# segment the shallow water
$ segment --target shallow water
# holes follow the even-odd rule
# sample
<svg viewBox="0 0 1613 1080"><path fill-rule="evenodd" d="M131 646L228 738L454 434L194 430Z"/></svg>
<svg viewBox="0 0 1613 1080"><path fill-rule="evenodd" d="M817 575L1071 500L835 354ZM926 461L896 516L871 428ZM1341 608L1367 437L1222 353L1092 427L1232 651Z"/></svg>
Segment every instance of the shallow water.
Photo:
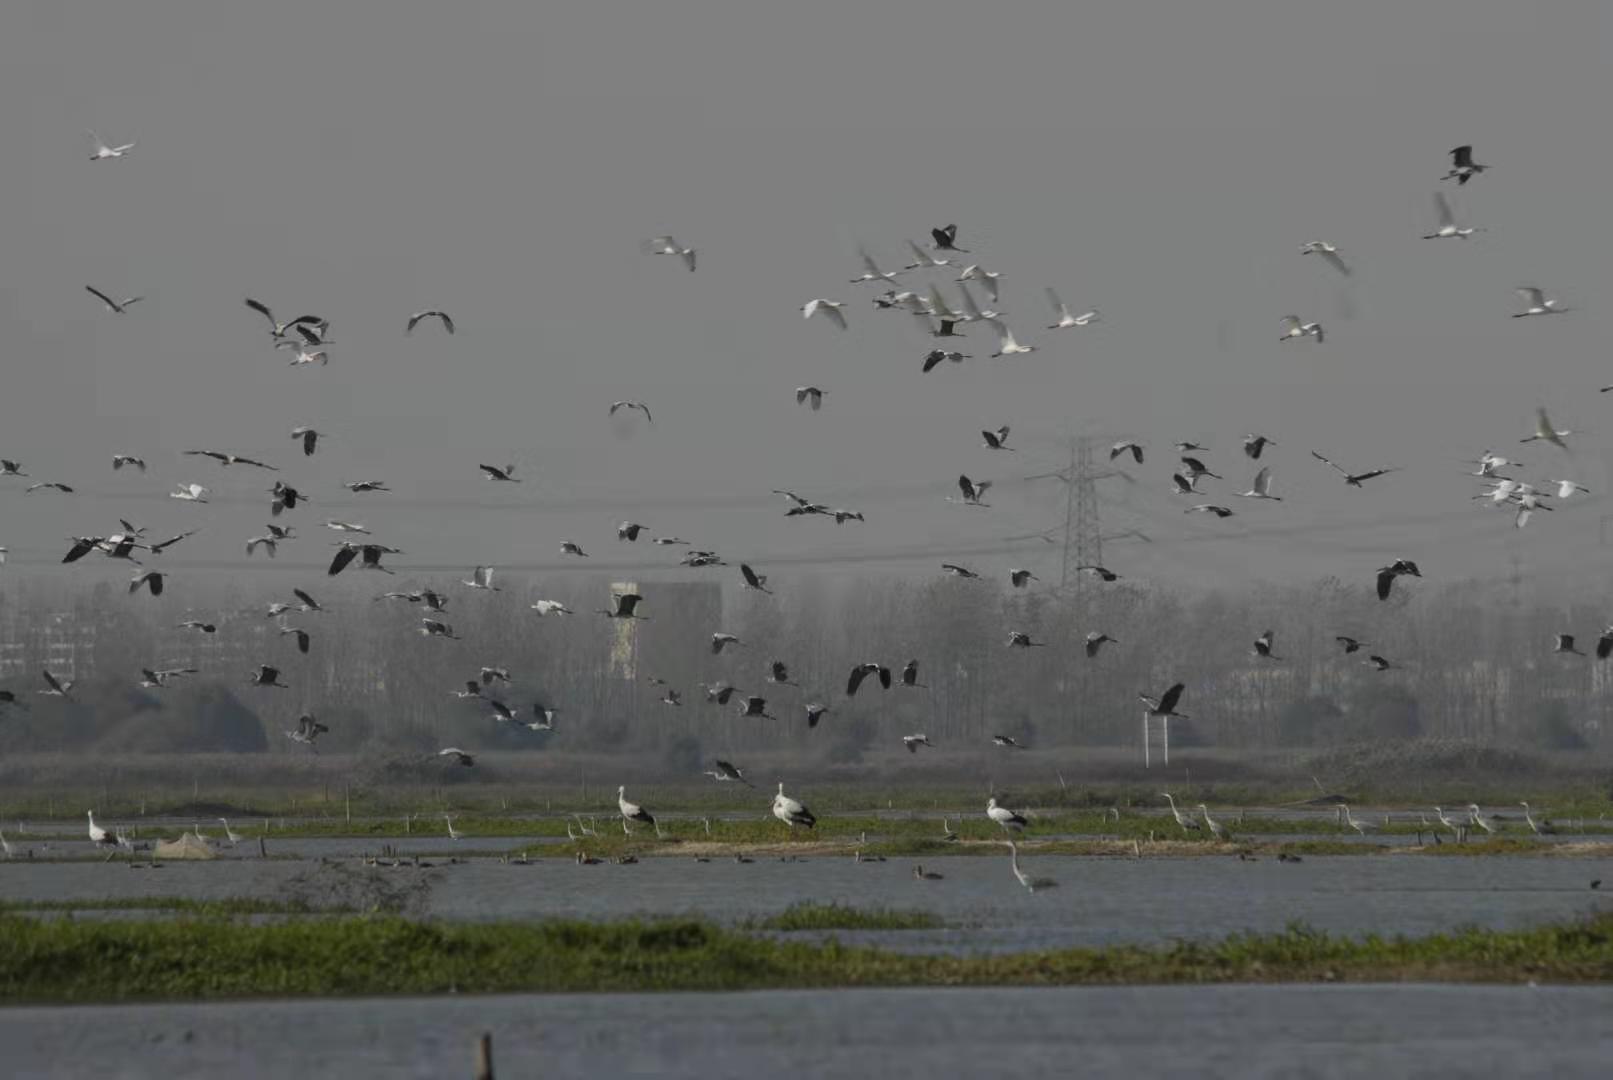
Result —
<svg viewBox="0 0 1613 1080"><path fill-rule="evenodd" d="M780 912L800 900L933 912L948 923L946 932L841 934L842 940L948 951L995 950L1219 938L1236 931L1279 931L1294 921L1341 934L1420 935L1466 925L1510 929L1613 909L1613 859L1513 857L1306 856L1300 864L1219 856L1132 858L1029 856L1022 860L1026 872L1055 879L1061 886L1031 895L1014 880L1006 857L962 856L933 859L926 868L944 875L943 881L914 880L911 859L858 863L846 856L814 857L791 863L762 857L747 865L729 859L647 858L635 865L582 865L549 858L524 865L483 859L419 868L368 867L357 861L228 859L167 863L160 869L133 869L121 862L0 862L0 898L10 901L174 896L205 900L253 896L367 908L400 906L411 915L474 921L560 917L607 919L627 916L695 914L729 923ZM1587 886L1598 877L1609 883L1601 892Z"/></svg>
<svg viewBox="0 0 1613 1080"><path fill-rule="evenodd" d="M19 1077L199 1078L288 1076L439 1077L470 1075L475 1037L489 1030L500 1076L720 1078L777 1075L816 1080L1058 1075L1220 1077L1604 1077L1613 1054L1613 988L1392 986L1245 986L783 991L736 994L574 995L0 1009L0 1044L6 1047L6 1074Z"/></svg>

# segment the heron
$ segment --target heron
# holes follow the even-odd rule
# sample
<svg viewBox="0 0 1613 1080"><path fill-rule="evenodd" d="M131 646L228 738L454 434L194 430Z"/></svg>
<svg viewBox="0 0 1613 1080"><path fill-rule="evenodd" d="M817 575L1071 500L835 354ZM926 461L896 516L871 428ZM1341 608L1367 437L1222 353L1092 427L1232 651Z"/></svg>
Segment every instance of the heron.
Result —
<svg viewBox="0 0 1613 1080"><path fill-rule="evenodd" d="M436 318L441 324L447 333L452 334L456 333L456 327L451 317L444 311L437 309L430 309L412 313L409 317L405 332L407 336L411 335L418 323L429 318Z"/></svg>
<svg viewBox="0 0 1613 1080"><path fill-rule="evenodd" d="M1136 464L1142 464L1144 460L1144 447L1139 443L1133 440L1126 440L1113 444L1109 452L1109 458L1112 462L1118 457L1129 452Z"/></svg>
<svg viewBox="0 0 1613 1080"><path fill-rule="evenodd" d="M1557 830L1549 819L1542 819L1538 824L1533 817L1528 803L1525 801L1518 804L1524 809L1526 822L1532 831L1537 835L1550 835L1555 834Z"/></svg>
<svg viewBox="0 0 1613 1080"><path fill-rule="evenodd" d="M1546 297L1540 288L1532 286L1522 286L1514 290L1525 302L1525 311L1514 313L1512 317L1519 318L1562 313L1571 310L1555 299Z"/></svg>
<svg viewBox="0 0 1613 1080"><path fill-rule="evenodd" d="M885 282L893 285L900 284L892 274L882 270L866 249L859 247L858 251L859 257L864 267L864 272L849 281L854 284L876 282Z"/></svg>
<svg viewBox="0 0 1613 1080"><path fill-rule="evenodd" d="M113 471L121 470L125 466L131 466L143 473L147 470L147 465L144 459L136 455L124 453L115 453L112 458Z"/></svg>
<svg viewBox="0 0 1613 1080"><path fill-rule="evenodd" d="M988 449L1013 451L1017 448L1007 446L1006 442L1010 429L1008 425L1003 425L995 430L982 430L983 443Z"/></svg>
<svg viewBox="0 0 1613 1080"><path fill-rule="evenodd" d="M443 816L449 838L453 841L457 841L462 839L464 834L458 831L454 828L451 815L444 813Z"/></svg>
<svg viewBox="0 0 1613 1080"><path fill-rule="evenodd" d="M227 820L220 816L217 820L223 825L227 842L232 846L237 846L242 838L239 834L234 833Z"/></svg>
<svg viewBox="0 0 1613 1080"><path fill-rule="evenodd" d="M1183 813L1176 807L1172 793L1162 791L1161 795L1168 801L1172 815L1178 825L1186 832L1201 831L1201 826L1198 821Z"/></svg>
<svg viewBox="0 0 1613 1080"><path fill-rule="evenodd" d="M520 483L520 479L514 476L516 466L512 463L502 467L494 466L479 462L478 467L484 475L484 479L496 482L507 482Z"/></svg>
<svg viewBox="0 0 1613 1080"><path fill-rule="evenodd" d="M1575 635L1571 634L1559 633L1554 635L1554 653L1584 656L1585 654L1575 647Z"/></svg>
<svg viewBox="0 0 1613 1080"><path fill-rule="evenodd" d="M1393 472L1400 471L1399 467L1385 467L1358 473L1350 473L1323 455L1313 450L1311 455L1340 474L1347 485L1361 488L1364 481L1388 474Z"/></svg>
<svg viewBox="0 0 1613 1080"><path fill-rule="evenodd" d="M953 223L942 227L932 228L930 232L935 250L950 251L968 253L967 249L958 248L955 243L958 226Z"/></svg>
<svg viewBox="0 0 1613 1080"><path fill-rule="evenodd" d="M963 360L973 358L958 351L935 349L927 353L924 358L922 372L927 373L942 362L961 363Z"/></svg>
<svg viewBox="0 0 1613 1080"><path fill-rule="evenodd" d="M821 408L824 392L821 388L814 386L801 386L794 389L797 405L808 402L812 411L819 411Z"/></svg>
<svg viewBox="0 0 1613 1080"><path fill-rule="evenodd" d="M1421 577L1420 570L1415 562L1405 559L1398 559L1393 563L1379 569L1376 575L1376 592L1380 600L1386 600L1390 593L1393 581L1400 576L1412 576Z"/></svg>
<svg viewBox="0 0 1613 1080"><path fill-rule="evenodd" d="M1243 448L1248 457L1258 460L1266 446L1276 446L1275 441L1262 435L1250 434L1243 439Z"/></svg>
<svg viewBox="0 0 1613 1080"><path fill-rule="evenodd" d="M1019 866L1017 855L1017 847L1012 840L1005 841L1011 850L1011 868L1016 879L1032 894L1039 889L1045 889L1058 887L1058 882L1050 878L1033 876L1025 873Z"/></svg>
<svg viewBox="0 0 1613 1080"><path fill-rule="evenodd" d="M1010 583L1014 589L1024 589L1029 581L1041 581L1034 573L1027 569L1011 568L1009 572Z"/></svg>
<svg viewBox="0 0 1613 1080"><path fill-rule="evenodd" d="M471 579L462 580L461 584L473 589L489 591L500 591L498 587L492 584L494 573L494 568L490 566L477 566L473 569Z"/></svg>
<svg viewBox="0 0 1613 1080"><path fill-rule="evenodd" d="M618 400L611 404L608 415L615 416L619 410L635 410L641 412L645 417L647 421L653 424L653 418L648 407L643 401L635 400Z"/></svg>
<svg viewBox="0 0 1613 1080"><path fill-rule="evenodd" d="M1013 648L1046 647L1046 643L1034 641L1029 633L1011 630L1007 646Z"/></svg>
<svg viewBox="0 0 1613 1080"><path fill-rule="evenodd" d="M1019 344L1005 322L1000 319L987 319L998 335L998 351L989 355L993 358L999 358L1019 354L1026 354L1037 351L1037 346Z"/></svg>
<svg viewBox="0 0 1613 1080"><path fill-rule="evenodd" d="M1117 640L1100 631L1089 631L1086 635L1084 641L1084 650L1087 658L1094 658L1099 655L1100 649L1105 643L1118 644Z"/></svg>
<svg viewBox="0 0 1613 1080"><path fill-rule="evenodd" d="M890 689L892 678L890 668L875 662L865 662L854 667L848 677L847 690L847 697L854 696L862 683L869 675L876 675L883 688Z"/></svg>
<svg viewBox="0 0 1613 1080"><path fill-rule="evenodd" d="M1526 443L1536 441L1548 441L1561 448L1566 449L1565 438L1573 433L1571 429L1555 429L1543 407L1537 407L1537 424L1535 433L1526 438L1520 439L1520 443Z"/></svg>
<svg viewBox="0 0 1613 1080"><path fill-rule="evenodd" d="M1234 515L1236 513L1228 507L1217 504L1204 503L1195 505L1184 510L1183 513L1203 513L1212 514L1221 520Z"/></svg>
<svg viewBox="0 0 1613 1080"><path fill-rule="evenodd" d="M1274 631L1268 629L1261 634L1254 643L1253 648L1254 654L1261 658L1280 661L1283 659L1273 654L1274 636Z"/></svg>
<svg viewBox="0 0 1613 1080"><path fill-rule="evenodd" d="M130 594L138 592L142 586L147 588L151 596L155 597L163 594L166 575L163 571L147 570L130 579L128 590Z"/></svg>
<svg viewBox="0 0 1613 1080"><path fill-rule="evenodd" d="M755 787L745 776L741 769L729 761L722 759L714 759L714 769L703 774L723 782L739 782L744 784L748 787Z"/></svg>
<svg viewBox="0 0 1613 1080"><path fill-rule="evenodd" d="M1088 326L1100 320L1100 314L1095 308L1080 315L1074 315L1052 288L1045 288L1045 293L1053 309L1057 321L1046 328L1057 329Z"/></svg>
<svg viewBox="0 0 1613 1080"><path fill-rule="evenodd" d="M1470 821L1489 834L1494 834L1496 830L1490 820L1483 815L1477 804L1470 804L1469 809Z"/></svg>
<svg viewBox="0 0 1613 1080"><path fill-rule="evenodd" d="M1197 805L1202 817L1204 825L1218 841L1227 842L1232 839L1230 831L1224 826L1210 817L1206 804L1202 803Z"/></svg>
<svg viewBox="0 0 1613 1080"><path fill-rule="evenodd" d="M823 716L829 711L828 707L820 703L812 702L803 705L809 729L815 728Z"/></svg>
<svg viewBox="0 0 1613 1080"><path fill-rule="evenodd" d="M1459 186L1463 186L1476 175L1490 168L1490 166L1477 163L1472 158L1473 147L1469 144L1456 147L1449 151L1452 161L1452 168L1441 180L1456 179Z"/></svg>
<svg viewBox="0 0 1613 1080"><path fill-rule="evenodd" d="M134 296L125 298L121 300L117 300L92 286L86 285L85 289L100 300L111 314L125 314L128 307L142 300L143 296Z"/></svg>
<svg viewBox="0 0 1613 1080"><path fill-rule="evenodd" d="M568 540L561 543L561 554L578 557L589 558L588 554L577 543Z"/></svg>

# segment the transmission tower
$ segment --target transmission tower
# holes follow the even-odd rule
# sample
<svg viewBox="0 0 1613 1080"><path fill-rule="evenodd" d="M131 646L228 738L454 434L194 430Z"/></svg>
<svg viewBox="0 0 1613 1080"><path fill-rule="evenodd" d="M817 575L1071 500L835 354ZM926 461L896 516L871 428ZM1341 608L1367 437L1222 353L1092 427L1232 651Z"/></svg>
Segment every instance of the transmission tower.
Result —
<svg viewBox="0 0 1613 1080"><path fill-rule="evenodd" d="M1134 529L1106 537L1102 532L1096 481L1114 477L1130 479L1123 471L1095 467L1093 448L1095 440L1089 437L1079 437L1069 440L1069 465L1063 470L1029 476L1030 480L1048 478L1057 479L1066 485L1066 503L1060 585L1061 591L1073 588L1079 593L1085 580L1077 571L1077 567L1101 565L1103 540L1130 537L1147 541L1147 535Z"/></svg>

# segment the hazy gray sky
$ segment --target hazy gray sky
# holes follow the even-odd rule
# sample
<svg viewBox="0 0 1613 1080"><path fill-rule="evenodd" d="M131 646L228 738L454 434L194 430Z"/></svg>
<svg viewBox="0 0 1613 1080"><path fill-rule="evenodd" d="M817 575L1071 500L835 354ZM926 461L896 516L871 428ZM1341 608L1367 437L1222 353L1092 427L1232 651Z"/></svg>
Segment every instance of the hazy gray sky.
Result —
<svg viewBox="0 0 1613 1080"><path fill-rule="evenodd" d="M1361 575L1398 553L1441 575L1565 570L1597 557L1613 433L1602 307L1607 291L1607 42L1600 5L1586 3L877 3L284 3L32 3L9 16L0 44L1 329L8 358L0 407L0 454L82 493L22 495L23 481L0 480L0 535L18 571L126 515L157 532L206 525L169 559L235 560L266 518L267 475L177 456L190 446L268 455L318 504L289 516L306 538L282 550L282 564L325 560L325 516L363 520L416 563L552 563L564 538L612 558L674 563L676 552L615 543L623 517L762 564L814 557L855 560L925 547L970 549L1063 523L1062 488L1011 480L1062 464L1068 434L1143 438L1152 452L1131 487L1105 480L1105 529L1143 528L1156 542L1112 547L1107 562L1130 576L1214 582L1252 573ZM899 265L903 242L947 221L1002 280L1010 325L1040 352L993 362L988 334L971 334L973 362L918 374L927 341L852 284L858 243ZM1527 476L1580 478L1599 498L1513 532L1509 515L1478 509L1459 460L1528 435L1537 402L1576 431L1574 459L1529 447ZM1176 438L1208 441L1212 500L1236 504L1253 471L1237 447L1245 431L1270 434L1281 504L1246 505L1227 523L1184 515L1168 484ZM330 367L289 369L243 296L333 319ZM1470 242L1423 242L1449 147L1468 141L1494 170L1452 195L1462 216L1491 230ZM777 486L863 509L866 525L784 519ZM1558 319L1511 320L1513 285L1539 282L1580 309ZM1043 287L1107 320L1089 331L1048 332ZM1407 470L1355 492L1308 456L1314 447L1352 468L1402 464ZM639 240L666 230L701 250L699 272L637 252ZM1316 237L1337 243L1359 270L1349 293L1299 246ZM989 513L943 502L959 472L1000 482ZM800 304L821 295L849 301L850 333L799 318ZM1277 323L1289 311L1326 324L1327 343L1278 344ZM985 571L1021 564L1056 573L1056 547L972 558ZM462 332L402 334L410 310L449 309ZM619 396L649 401L656 425L613 425L605 410ZM124 160L90 163L85 128L139 146ZM484 484L474 465L514 455L526 484ZM148 300L116 318L85 294L84 284ZM174 482L196 480L216 490L211 508L168 501ZM286 436L299 422L332 432L311 461ZM1006 422L1021 453L991 454L976 432ZM829 391L821 414L795 407L792 388L810 381ZM355 500L337 482L374 477L398 492ZM110 472L115 449L147 456L147 476ZM930 555L873 570L928 572Z"/></svg>

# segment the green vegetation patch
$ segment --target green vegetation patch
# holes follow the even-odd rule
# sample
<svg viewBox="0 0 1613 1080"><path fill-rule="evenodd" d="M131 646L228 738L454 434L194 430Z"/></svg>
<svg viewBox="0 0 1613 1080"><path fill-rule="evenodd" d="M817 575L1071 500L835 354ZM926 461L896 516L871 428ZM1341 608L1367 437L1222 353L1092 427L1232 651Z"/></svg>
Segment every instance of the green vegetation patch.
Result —
<svg viewBox="0 0 1613 1080"><path fill-rule="evenodd" d="M1038 951L1005 955L930 956L763 938L696 920L456 925L414 922L394 917L324 919L254 924L208 919L155 922L82 922L0 916L0 1002L72 1002L260 996L711 990L941 985L1046 985L1258 981L1514 981L1603 982L1613 980L1613 913L1571 924L1516 931L1463 930L1416 939L1342 938L1296 926L1271 935L1237 935L1215 943Z"/></svg>

